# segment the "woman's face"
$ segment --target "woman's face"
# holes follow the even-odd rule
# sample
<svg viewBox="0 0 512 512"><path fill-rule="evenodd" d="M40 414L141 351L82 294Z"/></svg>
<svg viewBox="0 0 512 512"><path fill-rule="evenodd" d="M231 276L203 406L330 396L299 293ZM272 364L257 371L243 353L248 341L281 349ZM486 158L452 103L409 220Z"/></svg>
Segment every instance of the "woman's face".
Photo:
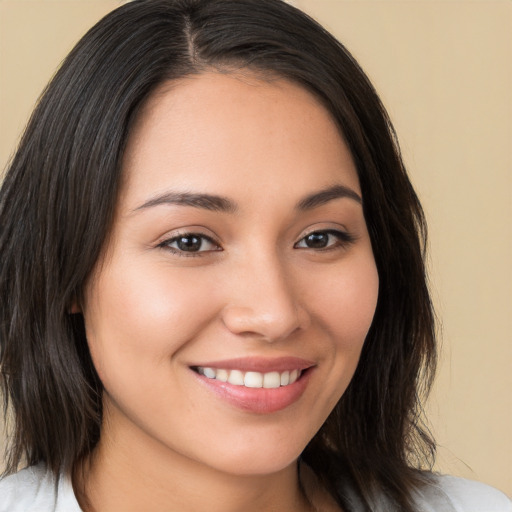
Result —
<svg viewBox="0 0 512 512"><path fill-rule="evenodd" d="M162 86L149 100L133 127L123 162L124 183L109 244L86 289L83 311L92 358L104 386L104 424L118 441L129 437L132 450L156 451L170 460L191 461L233 474L267 474L285 468L295 460L335 406L353 376L377 303L378 277L361 203L361 191L352 158L327 110L307 91L285 80L263 81L254 76L207 73Z"/></svg>

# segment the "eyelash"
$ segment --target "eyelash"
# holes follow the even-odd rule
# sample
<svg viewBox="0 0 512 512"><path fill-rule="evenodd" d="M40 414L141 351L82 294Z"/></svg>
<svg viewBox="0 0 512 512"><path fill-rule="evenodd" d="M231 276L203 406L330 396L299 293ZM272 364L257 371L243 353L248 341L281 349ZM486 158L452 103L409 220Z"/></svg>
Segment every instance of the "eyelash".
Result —
<svg viewBox="0 0 512 512"><path fill-rule="evenodd" d="M158 244L158 248L165 249L180 257L201 257L206 253L222 251L218 243L209 236L199 233L189 232L180 234L165 240ZM337 230L328 229L324 230L316 230L308 233L293 245L295 249L309 249L318 252L325 252L338 249L345 248L355 242L356 237L347 232ZM186 238L196 238L200 240L200 248L205 241L217 247L216 249L210 250L187 251L172 247L170 245ZM325 247L316 248L310 247L298 247L298 244L304 241L312 235L328 235L336 238L336 241Z"/></svg>
<svg viewBox="0 0 512 512"><path fill-rule="evenodd" d="M203 253L208 252L216 252L222 250L219 245L214 239L206 235L199 233L189 232L191 233L182 233L170 238L163 241L157 246L160 248L165 249L178 256L183 257L198 257L203 256ZM206 251L187 251L181 250L177 248L171 247L170 244L177 242L181 239L185 239L186 238L198 238L201 242L200 248L203 244L205 240L206 241L219 248L215 249Z"/></svg>
<svg viewBox="0 0 512 512"><path fill-rule="evenodd" d="M336 238L336 242L325 247L315 249L311 247L305 247L302 249L308 249L315 250L318 252L324 252L338 249L347 247L356 241L356 237L348 232L344 231L329 229L322 230L317 230L310 232L303 237L295 244L294 243L294 248L298 248L298 244L313 235L326 235L331 236Z"/></svg>

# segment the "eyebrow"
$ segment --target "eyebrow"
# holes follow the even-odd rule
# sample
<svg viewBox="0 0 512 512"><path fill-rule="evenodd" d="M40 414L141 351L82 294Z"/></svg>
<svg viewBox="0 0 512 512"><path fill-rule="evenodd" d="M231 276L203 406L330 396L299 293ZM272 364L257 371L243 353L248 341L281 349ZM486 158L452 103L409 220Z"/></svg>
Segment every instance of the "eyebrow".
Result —
<svg viewBox="0 0 512 512"><path fill-rule="evenodd" d="M133 212L165 204L171 204L185 206L189 206L216 212L231 213L235 213L239 210L237 204L230 199L222 196L203 193L181 192L174 192L170 191L152 198L133 210ZM350 188L339 184L324 189L306 196L297 203L296 209L300 211L305 211L316 208L336 199L347 198L354 200L358 203L362 205L362 197Z"/></svg>
<svg viewBox="0 0 512 512"><path fill-rule="evenodd" d="M302 199L297 205L297 209L301 211L309 210L323 205L333 200L343 198L348 198L354 200L360 204L362 204L362 197L352 189L343 185L337 185L331 186L320 191L309 195Z"/></svg>
<svg viewBox="0 0 512 512"><path fill-rule="evenodd" d="M172 204L185 206L189 206L216 212L235 213L238 209L236 204L228 198L220 196L200 193L180 192L168 192L150 199L138 207L133 210L135 212L139 210L165 204Z"/></svg>

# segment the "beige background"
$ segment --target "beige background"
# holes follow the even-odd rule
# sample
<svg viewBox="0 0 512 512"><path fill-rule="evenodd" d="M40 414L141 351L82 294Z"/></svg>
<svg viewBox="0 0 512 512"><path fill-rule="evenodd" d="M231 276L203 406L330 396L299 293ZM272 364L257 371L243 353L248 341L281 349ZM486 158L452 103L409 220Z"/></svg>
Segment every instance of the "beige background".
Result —
<svg viewBox="0 0 512 512"><path fill-rule="evenodd" d="M431 228L431 270L433 294L442 325L442 347L440 372L428 410L439 445L439 470L487 482L512 495L512 154L512 1L444 0L297 0L293 1L328 27L353 53L374 82L395 123L410 172L425 207ZM40 91L71 46L88 27L120 2L109 0L0 0L0 165L3 169Z"/></svg>

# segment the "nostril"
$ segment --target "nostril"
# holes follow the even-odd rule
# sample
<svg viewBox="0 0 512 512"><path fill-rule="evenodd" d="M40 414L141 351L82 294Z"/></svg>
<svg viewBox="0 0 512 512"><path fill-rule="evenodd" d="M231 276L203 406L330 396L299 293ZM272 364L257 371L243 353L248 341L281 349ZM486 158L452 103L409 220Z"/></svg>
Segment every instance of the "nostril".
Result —
<svg viewBox="0 0 512 512"><path fill-rule="evenodd" d="M302 328L301 318L297 309L292 307L288 311L276 308L272 311L259 309L259 311L246 307L241 307L231 306L225 308L222 313L222 319L224 324L229 331L240 336L251 337L259 337L271 342L286 338Z"/></svg>

